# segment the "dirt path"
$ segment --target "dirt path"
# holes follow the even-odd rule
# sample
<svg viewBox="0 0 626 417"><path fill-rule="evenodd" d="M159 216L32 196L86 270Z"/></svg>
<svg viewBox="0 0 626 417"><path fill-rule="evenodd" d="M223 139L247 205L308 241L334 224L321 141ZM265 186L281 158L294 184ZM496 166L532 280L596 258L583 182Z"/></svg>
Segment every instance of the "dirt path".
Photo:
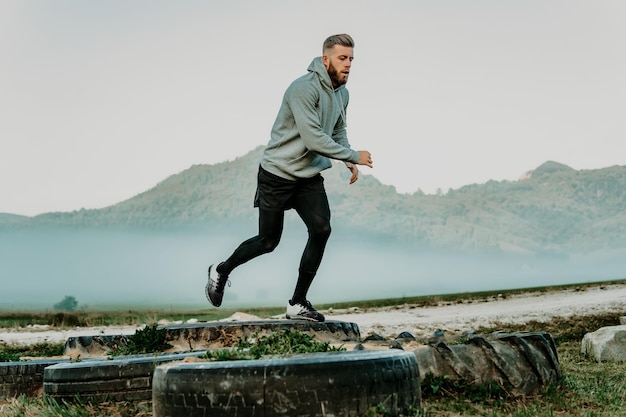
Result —
<svg viewBox="0 0 626 417"><path fill-rule="evenodd" d="M530 293L502 298L496 297L490 300L450 304L433 307L419 307L404 305L366 310L324 311L328 320L338 320L357 323L363 337L371 333L376 333L387 338L394 337L405 331L417 337L430 336L435 330L442 330L450 335L457 335L482 326L492 326L495 322L508 323L524 323L531 320L544 321L554 317L566 317L574 315L588 315L610 312L620 313L626 316L626 284L594 286L578 290L557 291L546 293ZM133 334L139 326L79 328L68 330L52 330L45 326L34 326L26 329L0 329L0 342L26 345L44 341L60 343L72 336ZM236 313L230 320L250 320L255 318L244 313Z"/></svg>
<svg viewBox="0 0 626 417"><path fill-rule="evenodd" d="M483 326L489 326L497 322L522 324L531 320L545 321L555 317L568 317L574 315L591 315L606 312L614 312L626 314L626 285L607 285L576 290L557 291L546 293L531 293L503 298L495 298L489 301L460 303L431 307L421 307L399 306L350 314L329 314L327 318L358 323L362 337L373 332L385 337L392 337L404 331L409 332L415 336L430 336L435 330L442 330L450 334L458 334Z"/></svg>

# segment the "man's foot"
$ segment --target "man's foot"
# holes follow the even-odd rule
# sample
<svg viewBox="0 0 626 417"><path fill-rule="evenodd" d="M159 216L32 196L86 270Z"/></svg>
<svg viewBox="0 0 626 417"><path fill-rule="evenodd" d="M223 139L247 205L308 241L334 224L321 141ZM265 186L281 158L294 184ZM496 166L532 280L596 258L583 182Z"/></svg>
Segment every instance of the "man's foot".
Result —
<svg viewBox="0 0 626 417"><path fill-rule="evenodd" d="M302 301L292 304L291 299L288 303L286 311L286 318L294 320L303 320L319 322L325 322L325 317L314 308L309 301Z"/></svg>
<svg viewBox="0 0 626 417"><path fill-rule="evenodd" d="M218 273L216 269L216 264L209 266L208 273L208 281L205 288L205 294L207 298L215 307L219 307L221 305L224 292L225 284L230 283L227 276L225 276Z"/></svg>

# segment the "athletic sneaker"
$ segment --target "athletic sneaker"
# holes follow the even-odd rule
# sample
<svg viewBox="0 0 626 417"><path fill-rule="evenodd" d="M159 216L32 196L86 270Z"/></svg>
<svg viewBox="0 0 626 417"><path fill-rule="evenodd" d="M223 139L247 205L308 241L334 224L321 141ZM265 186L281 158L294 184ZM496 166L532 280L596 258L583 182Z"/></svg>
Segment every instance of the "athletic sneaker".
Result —
<svg viewBox="0 0 626 417"><path fill-rule="evenodd" d="M291 299L288 303L286 310L286 318L294 320L303 320L319 322L325 322L325 317L314 308L309 301L299 302L292 304Z"/></svg>
<svg viewBox="0 0 626 417"><path fill-rule="evenodd" d="M224 292L225 285L228 283L230 287L230 281L228 280L228 276L225 276L218 273L216 269L216 265L211 265L208 270L208 281L205 288L205 294L207 298L215 307L219 307L221 305Z"/></svg>

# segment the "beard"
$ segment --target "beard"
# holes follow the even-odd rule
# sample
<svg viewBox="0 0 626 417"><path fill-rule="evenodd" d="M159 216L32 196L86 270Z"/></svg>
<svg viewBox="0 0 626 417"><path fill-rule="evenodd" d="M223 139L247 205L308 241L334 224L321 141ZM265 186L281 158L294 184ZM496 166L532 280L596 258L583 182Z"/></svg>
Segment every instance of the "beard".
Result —
<svg viewBox="0 0 626 417"><path fill-rule="evenodd" d="M339 78L340 74L332 64L330 64L328 69L327 71L330 77L333 87L336 88L347 83L347 77L346 77L342 79Z"/></svg>

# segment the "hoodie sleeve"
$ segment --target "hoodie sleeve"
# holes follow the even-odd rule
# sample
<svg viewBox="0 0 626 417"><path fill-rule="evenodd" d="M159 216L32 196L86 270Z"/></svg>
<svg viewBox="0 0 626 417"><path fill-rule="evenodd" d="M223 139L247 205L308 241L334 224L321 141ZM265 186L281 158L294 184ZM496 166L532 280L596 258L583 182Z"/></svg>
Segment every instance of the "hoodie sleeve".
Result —
<svg viewBox="0 0 626 417"><path fill-rule="evenodd" d="M344 89L345 94L345 98L342 98L342 113L337 122L334 128L332 137L336 142L345 147L350 148L346 130L347 126L346 123L347 105L348 107L349 96L347 90Z"/></svg>
<svg viewBox="0 0 626 417"><path fill-rule="evenodd" d="M301 137L307 149L332 159L353 162L358 162L359 158L358 152L350 149L345 131L345 125L342 127L336 124L333 134L337 134L336 141L329 135L324 132L318 111L319 99L319 90L312 86L304 83L295 83L288 89L286 98L290 106L297 127Z"/></svg>

